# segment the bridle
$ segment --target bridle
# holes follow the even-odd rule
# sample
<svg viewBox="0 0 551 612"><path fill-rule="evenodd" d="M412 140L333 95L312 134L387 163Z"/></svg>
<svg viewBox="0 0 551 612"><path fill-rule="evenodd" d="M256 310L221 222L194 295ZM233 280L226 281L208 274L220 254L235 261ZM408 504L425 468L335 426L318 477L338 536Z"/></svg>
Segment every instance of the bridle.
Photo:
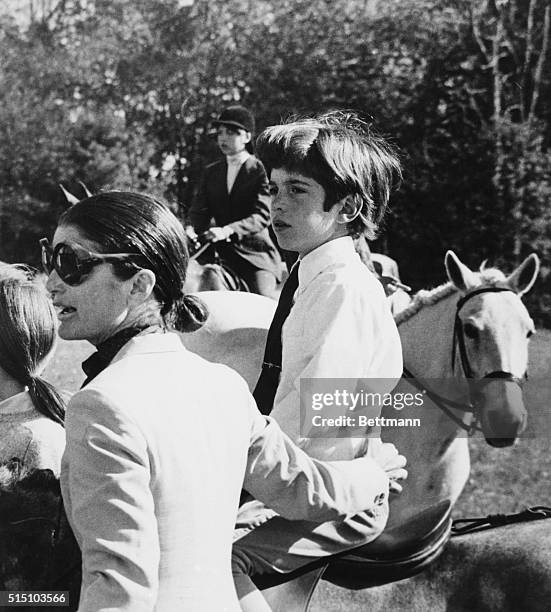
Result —
<svg viewBox="0 0 551 612"><path fill-rule="evenodd" d="M499 379L513 382L521 388L528 377L527 370L521 378L502 370L496 370L484 375L482 378L476 379L467 354L463 325L459 315L462 308L469 300L478 295L485 293L514 292L511 288L504 287L483 287L470 292L457 301L452 344L451 358L452 370L455 366L455 354L459 352L461 367L468 384L469 394L469 400L467 404L449 399L440 395L423 383L405 365L403 369L403 376L439 407L450 419L470 435L477 431L483 431L479 425L480 417L478 410L478 399L481 393L481 389L492 380ZM474 420L468 425L452 411L452 409L473 414Z"/></svg>

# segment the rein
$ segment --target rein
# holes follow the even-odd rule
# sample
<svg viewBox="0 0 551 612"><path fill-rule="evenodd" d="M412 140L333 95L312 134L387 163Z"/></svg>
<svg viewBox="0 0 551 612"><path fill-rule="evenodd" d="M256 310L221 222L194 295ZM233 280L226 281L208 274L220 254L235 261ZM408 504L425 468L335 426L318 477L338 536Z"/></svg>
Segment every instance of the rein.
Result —
<svg viewBox="0 0 551 612"><path fill-rule="evenodd" d="M474 413L474 406L471 404L465 404L446 398L432 390L409 370L404 365L403 370L403 377L405 378L425 395L453 421L457 425L471 435L479 428L475 425L466 425L463 420L454 414L451 409L460 410L467 413Z"/></svg>
<svg viewBox="0 0 551 612"><path fill-rule="evenodd" d="M465 534L511 524L529 521L546 519L551 518L551 507L543 506L534 506L526 509L520 512L511 514L499 514L489 515L483 518L477 518L455 519L452 525L452 536L459 536Z"/></svg>
<svg viewBox="0 0 551 612"><path fill-rule="evenodd" d="M452 372L455 366L455 357L458 347L462 370L469 386L469 404L462 403L443 397L423 383L404 365L403 376L424 394L428 397L456 424L470 435L477 431L483 431L478 424L478 416L476 406L476 399L482 387L495 379L507 380L516 384L521 387L527 378L527 372L522 379L510 373L500 370L490 372L478 380L474 380L474 373L468 358L462 321L459 316L460 311L467 301L478 295L485 293L514 292L512 289L504 287L483 287L466 294L457 301L454 325L451 356ZM468 426L463 420L454 414L451 409L458 410L475 415L474 422Z"/></svg>
<svg viewBox="0 0 551 612"><path fill-rule="evenodd" d="M208 242L206 242L201 246L189 257L189 261L195 260L196 259L211 246L212 243Z"/></svg>

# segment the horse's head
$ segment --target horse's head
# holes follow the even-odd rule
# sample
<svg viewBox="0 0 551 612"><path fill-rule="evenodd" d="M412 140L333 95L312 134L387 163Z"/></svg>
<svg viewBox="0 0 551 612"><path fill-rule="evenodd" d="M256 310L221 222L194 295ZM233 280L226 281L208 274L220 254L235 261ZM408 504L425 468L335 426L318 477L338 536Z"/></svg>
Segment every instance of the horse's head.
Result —
<svg viewBox="0 0 551 612"><path fill-rule="evenodd" d="M526 258L516 270L507 277L498 270L481 268L480 272L474 272L461 262L453 252L447 251L445 262L448 277L452 284L463 294L457 305L454 345L456 360L469 380L472 401L487 442L493 446L500 447L511 445L526 426L526 413L520 383L526 378L528 359L528 341L534 330L534 324L520 298L533 286L539 270L539 260L535 253Z"/></svg>
<svg viewBox="0 0 551 612"><path fill-rule="evenodd" d="M66 519L61 500L59 481L51 470L45 469L27 471L16 458L0 466L0 590L7 590L78 590L80 566L79 551Z"/></svg>

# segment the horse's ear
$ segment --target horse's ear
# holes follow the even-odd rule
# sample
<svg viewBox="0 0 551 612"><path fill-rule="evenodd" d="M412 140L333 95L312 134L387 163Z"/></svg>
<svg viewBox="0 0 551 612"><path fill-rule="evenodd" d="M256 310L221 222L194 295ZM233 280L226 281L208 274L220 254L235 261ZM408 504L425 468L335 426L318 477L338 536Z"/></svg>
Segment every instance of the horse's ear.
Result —
<svg viewBox="0 0 551 612"><path fill-rule="evenodd" d="M449 250L445 256L445 265L448 278L455 287L461 291L465 292L479 284L476 274L471 271L467 266L460 261L453 251Z"/></svg>
<svg viewBox="0 0 551 612"><path fill-rule="evenodd" d="M536 279L539 272L540 264L539 258L536 254L532 253L517 268L507 277L506 281L509 287L519 295L522 295L528 292L532 287Z"/></svg>
<svg viewBox="0 0 551 612"><path fill-rule="evenodd" d="M83 181L79 181L79 183L82 187L85 193L86 197L91 197L92 195L92 194L87 187Z"/></svg>
<svg viewBox="0 0 551 612"><path fill-rule="evenodd" d="M63 193L67 201L70 205L73 205L79 202L79 199L71 193L60 183L59 186Z"/></svg>

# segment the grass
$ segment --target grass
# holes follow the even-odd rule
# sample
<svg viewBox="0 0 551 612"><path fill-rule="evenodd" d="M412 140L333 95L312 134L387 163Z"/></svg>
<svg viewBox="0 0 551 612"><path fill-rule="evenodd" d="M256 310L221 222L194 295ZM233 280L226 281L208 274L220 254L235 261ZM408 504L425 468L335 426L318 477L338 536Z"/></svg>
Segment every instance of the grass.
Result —
<svg viewBox="0 0 551 612"><path fill-rule="evenodd" d="M54 354L45 371L44 375L46 379L59 389L74 392L79 388L85 378L81 366L82 361L94 351L93 346L87 342L83 341L78 341L68 342L63 340L59 340L58 345Z"/></svg>
<svg viewBox="0 0 551 612"><path fill-rule="evenodd" d="M527 431L514 446L506 449L496 449L487 445L483 439L478 438L471 441L471 472L469 481L455 509L455 516L477 516L500 512L513 512L532 505L551 505L551 331L540 330L530 343L529 378L524 390L524 397L529 416Z"/></svg>

